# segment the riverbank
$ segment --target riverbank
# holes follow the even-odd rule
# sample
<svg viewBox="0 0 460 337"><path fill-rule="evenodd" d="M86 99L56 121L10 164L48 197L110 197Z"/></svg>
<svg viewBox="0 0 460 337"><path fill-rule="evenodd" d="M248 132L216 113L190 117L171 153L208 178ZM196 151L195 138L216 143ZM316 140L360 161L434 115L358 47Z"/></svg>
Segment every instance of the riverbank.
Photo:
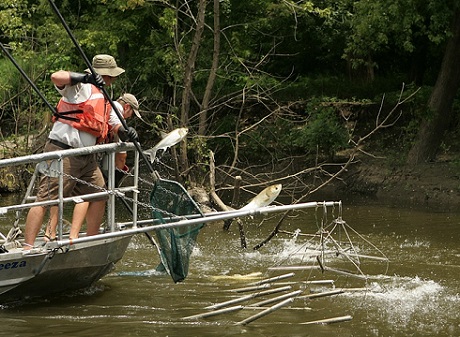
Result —
<svg viewBox="0 0 460 337"><path fill-rule="evenodd" d="M316 200L322 198L347 201L354 200L372 202L388 205L395 205L404 207L425 208L436 210L442 210L457 211L460 207L460 162L456 153L440 155L434 162L421 164L414 168L398 167L394 165L388 165L388 160L364 156L359 157L357 162L350 166L348 170L338 178L312 197ZM22 172L14 172L7 170L0 170L0 192L17 192L23 187L21 183ZM5 153L5 146L2 152ZM13 147L9 147L10 152Z"/></svg>
<svg viewBox="0 0 460 337"><path fill-rule="evenodd" d="M414 168L393 168L386 166L382 160L376 159L368 159L360 161L354 165L342 177L343 181L337 181L327 187L328 193L334 193L343 200L363 198L387 205L395 205L407 207L424 208L436 210L458 210L460 205L460 164L447 155L433 162L421 164Z"/></svg>

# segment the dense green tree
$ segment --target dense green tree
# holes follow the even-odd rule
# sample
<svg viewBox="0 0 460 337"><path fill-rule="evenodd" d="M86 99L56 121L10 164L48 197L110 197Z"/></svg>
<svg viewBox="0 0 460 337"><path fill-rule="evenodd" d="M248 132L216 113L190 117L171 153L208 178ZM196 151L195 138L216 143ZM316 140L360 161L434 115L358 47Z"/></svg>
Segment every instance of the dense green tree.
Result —
<svg viewBox="0 0 460 337"><path fill-rule="evenodd" d="M193 134L216 136L221 130L238 144L237 135L257 118L261 118L284 100L295 98L305 100L318 93L329 96L352 97L363 96L355 90L366 79L365 90L382 77L394 78L394 83L415 81L419 84L434 84L446 42L452 35L451 25L456 1L426 0L389 0L367 1L337 0L306 1L244 0L200 1L180 0L176 1L134 0L63 0L55 2L88 57L100 52L112 54L127 71L114 87L114 95L128 90L141 98L145 118L152 125L143 127L144 139L153 140L156 126L163 128L187 125ZM58 69L84 69L85 64L52 11L48 0L4 0L0 6L0 40L7 45L52 102L58 99L48 80L49 73ZM22 91L16 82L4 80L1 84L2 97L14 91L18 94ZM2 103L2 121L11 118L20 107L7 106ZM7 59L0 59L0 69L7 74L2 80L16 75L7 64ZM237 117L241 111L258 112L251 118L226 118L229 112ZM35 97L25 100L26 95L21 95L22 108L30 106ZM431 110L444 114L447 107L438 109L430 105ZM399 85L379 90L398 90ZM339 87L348 75L347 86ZM445 88L445 81L439 81L438 87ZM205 143L191 145L206 148ZM448 97L456 96L454 88ZM31 125L39 129L39 122ZM252 109L262 105L265 109ZM447 92L440 88L435 92Z"/></svg>
<svg viewBox="0 0 460 337"><path fill-rule="evenodd" d="M344 57L348 60L354 68L363 67L367 70L367 76L371 81L374 77L374 73L376 69L384 73L391 73L395 74L408 68L412 77L405 77L411 80L421 81L424 74L434 66L437 73L438 61L433 64L433 60L439 59L439 47L445 43L452 15L453 1L446 1L432 0L426 1L410 0L406 1L396 0L380 0L378 1L358 1L353 3L352 14L349 21L351 30L347 40Z"/></svg>
<svg viewBox="0 0 460 337"><path fill-rule="evenodd" d="M460 22L457 1L441 1L437 0L421 1L379 0L381 1L362 1L354 2L351 20L351 33L348 39L345 55L355 69L364 66L368 80L373 80L375 76L375 69L395 75L405 69L410 71L404 78L422 85L427 73L431 75L428 83L434 83L434 78L438 77L427 106L428 114L423 115L416 141L409 154L408 163L412 165L425 161L434 159L446 133L454 118L452 111L453 102L459 87L460 77L457 64L460 53ZM443 53L443 61L440 65L441 53Z"/></svg>
<svg viewBox="0 0 460 337"><path fill-rule="evenodd" d="M455 120L455 115L453 109L453 104L460 85L460 68L457 63L460 58L460 9L457 9L452 20L451 36L449 39L437 80L430 97L427 109L429 113L423 116L414 146L410 150L408 158L408 165L414 165L435 159L445 135Z"/></svg>

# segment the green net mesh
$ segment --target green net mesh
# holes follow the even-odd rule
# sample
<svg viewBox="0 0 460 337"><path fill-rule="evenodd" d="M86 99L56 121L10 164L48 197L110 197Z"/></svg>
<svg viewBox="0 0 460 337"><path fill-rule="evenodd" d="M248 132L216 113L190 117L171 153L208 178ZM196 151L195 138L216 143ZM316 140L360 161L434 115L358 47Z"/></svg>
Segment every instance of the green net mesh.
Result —
<svg viewBox="0 0 460 337"><path fill-rule="evenodd" d="M196 240L200 230L205 224L196 224L179 227L155 230L160 250L160 256L163 266L175 282L183 281L187 277L189 266L190 256L196 243ZM194 215L203 216L199 208L182 185L174 181L159 179L155 184L151 194L150 202L154 209L152 216L162 224L170 223L177 221L177 216Z"/></svg>

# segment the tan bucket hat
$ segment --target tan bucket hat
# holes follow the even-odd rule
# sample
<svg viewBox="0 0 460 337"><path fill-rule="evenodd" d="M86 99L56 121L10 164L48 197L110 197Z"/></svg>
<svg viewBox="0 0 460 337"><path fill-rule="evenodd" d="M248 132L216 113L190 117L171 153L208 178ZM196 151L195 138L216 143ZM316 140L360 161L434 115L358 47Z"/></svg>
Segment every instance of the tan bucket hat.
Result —
<svg viewBox="0 0 460 337"><path fill-rule="evenodd" d="M92 66L96 72L100 75L104 75L113 77L117 77L126 71L122 68L118 67L116 62L113 56L105 54L100 54L95 56L94 55L92 62ZM90 70L89 68L84 71L90 74Z"/></svg>
<svg viewBox="0 0 460 337"><path fill-rule="evenodd" d="M142 118L139 112L139 105L138 101L135 96L129 93L124 93L119 99L126 103L130 104L136 116L142 120Z"/></svg>

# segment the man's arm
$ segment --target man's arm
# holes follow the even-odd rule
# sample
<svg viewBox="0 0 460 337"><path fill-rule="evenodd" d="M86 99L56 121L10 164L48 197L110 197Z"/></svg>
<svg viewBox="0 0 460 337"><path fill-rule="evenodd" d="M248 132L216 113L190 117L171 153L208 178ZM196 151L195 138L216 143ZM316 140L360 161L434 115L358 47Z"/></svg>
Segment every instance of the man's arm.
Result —
<svg viewBox="0 0 460 337"><path fill-rule="evenodd" d="M65 86L70 84L71 83L70 72L68 71L60 70L56 72L54 72L51 76L51 80L54 84L54 85L60 89L63 89Z"/></svg>
<svg viewBox="0 0 460 337"><path fill-rule="evenodd" d="M67 85L74 85L78 83L90 83L100 88L105 84L105 83L101 75L97 74L94 77L92 74L84 73L78 73L60 70L51 75L51 80L59 89L63 89Z"/></svg>

